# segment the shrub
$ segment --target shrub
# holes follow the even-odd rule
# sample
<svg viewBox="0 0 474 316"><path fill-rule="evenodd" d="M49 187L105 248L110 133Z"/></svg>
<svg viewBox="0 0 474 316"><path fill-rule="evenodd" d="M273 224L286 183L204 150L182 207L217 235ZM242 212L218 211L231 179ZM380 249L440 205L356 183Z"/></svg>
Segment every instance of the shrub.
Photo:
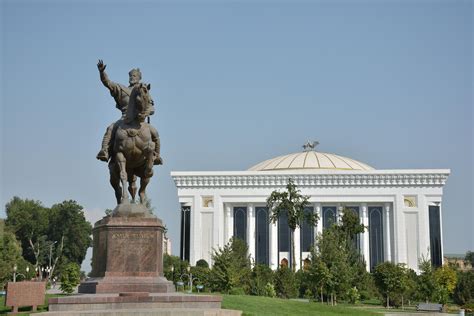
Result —
<svg viewBox="0 0 474 316"><path fill-rule="evenodd" d="M251 272L250 267L250 258L248 254L248 248L245 242L237 238L232 238L231 241L222 248L220 248L213 253L212 257L214 264L210 274L211 283L213 290L228 293L234 288L239 287L245 290L249 290L250 276Z"/></svg>
<svg viewBox="0 0 474 316"><path fill-rule="evenodd" d="M196 267L207 268L209 268L209 265L207 261L203 259L201 259L196 262Z"/></svg>
<svg viewBox="0 0 474 316"><path fill-rule="evenodd" d="M80 267L78 264L74 263L68 263L63 269L61 273L61 283L60 290L64 293L69 294L73 292L75 288L80 282Z"/></svg>
<svg viewBox="0 0 474 316"><path fill-rule="evenodd" d="M266 265L262 264L257 264L253 269L251 274L250 287L250 294L260 296L266 296L266 286L268 283L272 284L274 279L274 274L270 267Z"/></svg>
<svg viewBox="0 0 474 316"><path fill-rule="evenodd" d="M244 289L240 287L236 287L232 288L229 292L229 294L234 295L244 295L246 294Z"/></svg>
<svg viewBox="0 0 474 316"><path fill-rule="evenodd" d="M276 297L276 293L274 285L271 283L267 283L265 287L265 296L273 298Z"/></svg>
<svg viewBox="0 0 474 316"><path fill-rule="evenodd" d="M358 304L360 301L360 295L358 290L357 287L352 287L352 288L348 290L347 295L348 300L350 304Z"/></svg>
<svg viewBox="0 0 474 316"><path fill-rule="evenodd" d="M291 269L285 266L282 266L276 271L275 276L275 289L278 296L282 298L294 298L298 296L298 287L296 281L295 273L293 273Z"/></svg>

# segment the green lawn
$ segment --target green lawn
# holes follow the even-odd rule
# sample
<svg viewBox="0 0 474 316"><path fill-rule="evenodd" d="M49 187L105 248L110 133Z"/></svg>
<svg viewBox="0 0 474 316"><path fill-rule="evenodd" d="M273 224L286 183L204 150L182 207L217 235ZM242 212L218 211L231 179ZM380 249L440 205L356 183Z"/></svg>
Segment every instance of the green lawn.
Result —
<svg viewBox="0 0 474 316"><path fill-rule="evenodd" d="M370 311L370 307L366 308L360 306L356 307L348 305L336 306L332 307L324 304L313 302L306 302L264 297L239 295L222 295L223 297L222 307L226 309L242 310L244 316L265 315L269 315L273 316L280 315L325 315L329 316L336 315L381 315L375 312Z"/></svg>

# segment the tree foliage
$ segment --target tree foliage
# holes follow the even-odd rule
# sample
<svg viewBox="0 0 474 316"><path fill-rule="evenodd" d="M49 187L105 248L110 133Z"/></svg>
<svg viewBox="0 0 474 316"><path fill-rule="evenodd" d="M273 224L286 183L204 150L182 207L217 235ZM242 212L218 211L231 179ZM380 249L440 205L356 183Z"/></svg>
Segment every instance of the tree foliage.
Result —
<svg viewBox="0 0 474 316"><path fill-rule="evenodd" d="M14 197L6 206L6 227L12 231L20 242L22 250L23 257L37 267L53 265L55 258L60 258L59 265L62 266L69 262L74 262L80 265L85 257L87 249L91 243L91 235L92 226L86 220L81 206L74 201L66 201L54 205L50 208L44 207L41 202L27 199L22 199L18 197Z"/></svg>
<svg viewBox="0 0 474 316"><path fill-rule="evenodd" d="M222 248L216 249L212 255L212 259L214 263L213 267L211 271L211 275L213 290L229 293L232 289L240 287L243 288L248 288L250 273L251 273L250 264L250 257L248 254L248 248L246 242L234 237Z"/></svg>
<svg viewBox="0 0 474 316"><path fill-rule="evenodd" d="M466 261L470 263L472 268L474 268L474 252L472 251L467 251L465 257L465 261Z"/></svg>
<svg viewBox="0 0 474 316"><path fill-rule="evenodd" d="M454 291L457 281L457 274L455 270L451 267L447 265L443 265L442 267L437 268L434 272L433 276L435 281L436 287L436 293L438 302L445 304L447 303L449 298Z"/></svg>
<svg viewBox="0 0 474 316"><path fill-rule="evenodd" d="M291 239L290 254L292 263L291 265L294 272L296 266L294 248L295 250L294 241L294 232L297 227L301 227L304 222L306 222L312 226L316 225L319 216L315 213L309 212L305 212L305 208L309 205L309 196L302 195L290 177L286 186L286 191L281 192L277 191L273 191L267 201L267 205L270 211L270 219L273 223L277 222L281 214L284 213L287 215L288 225L291 231L290 241Z"/></svg>
<svg viewBox="0 0 474 316"><path fill-rule="evenodd" d="M66 265L65 266L62 270L61 275L61 279L60 277L61 283L60 290L64 293L69 294L73 292L74 292L75 287L80 283L80 276L81 274L79 265L71 262Z"/></svg>
<svg viewBox="0 0 474 316"><path fill-rule="evenodd" d="M29 266L32 275L33 269L28 265L27 261L23 259L21 245L12 232L6 229L0 236L0 289L4 287L7 281L12 281L13 272L13 268L16 264L17 268L17 271L22 273L28 280L31 276L26 271L26 267Z"/></svg>
<svg viewBox="0 0 474 316"><path fill-rule="evenodd" d="M458 272L458 281L454 290L453 297L454 301L458 304L463 306L469 303L474 303L474 270L469 271L465 272Z"/></svg>
<svg viewBox="0 0 474 316"><path fill-rule="evenodd" d="M406 286L406 278L405 269L403 264L396 264L389 262L385 262L376 266L374 273L374 279L377 286L381 293L383 294L386 301L386 307L388 308L390 305L390 297L403 294L403 292Z"/></svg>

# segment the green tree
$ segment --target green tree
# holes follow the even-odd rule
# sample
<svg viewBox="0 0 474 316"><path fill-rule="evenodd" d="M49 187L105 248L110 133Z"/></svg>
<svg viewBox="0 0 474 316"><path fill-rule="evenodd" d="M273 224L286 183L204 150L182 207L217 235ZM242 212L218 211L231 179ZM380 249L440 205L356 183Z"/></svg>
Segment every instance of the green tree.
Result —
<svg viewBox="0 0 474 316"><path fill-rule="evenodd" d="M33 269L28 265L27 261L23 259L22 254L21 244L16 238L14 234L8 230L5 230L0 236L0 289L2 289L5 283L12 280L13 272L13 268L16 264L17 268L17 271L23 273L28 280L31 277L34 269ZM30 276L26 271L26 266L30 267Z"/></svg>
<svg viewBox="0 0 474 316"><path fill-rule="evenodd" d="M331 305L337 305L337 298L346 294L348 289L351 287L351 283L354 273L349 263L349 253L347 250L345 236L337 226L332 227L324 230L322 234L317 237L316 247L312 254L312 264L317 265L309 269L313 271L313 276L319 285L322 279L323 281L322 287L325 288L330 298ZM322 275L314 275L317 273L322 273Z"/></svg>
<svg viewBox="0 0 474 316"><path fill-rule="evenodd" d="M386 307L389 308L390 300L390 296L400 295L403 291L405 287L405 270L402 264L396 264L389 262L385 262L376 266L374 273L375 282L377 286L380 291L384 296L386 300Z"/></svg>
<svg viewBox="0 0 474 316"><path fill-rule="evenodd" d="M22 252L25 259L37 266L43 264L46 248L45 250L44 244L47 239L48 221L47 209L40 203L42 202L26 199L22 199L18 197L14 197L11 201L6 204L6 213L7 217L5 223L7 228L8 228L14 233L21 244Z"/></svg>
<svg viewBox="0 0 474 316"><path fill-rule="evenodd" d="M274 273L268 265L264 264L256 264L252 270L251 274L250 283L250 294L260 296L266 296L269 294L267 284L273 284L274 280Z"/></svg>
<svg viewBox="0 0 474 316"><path fill-rule="evenodd" d="M431 263L431 261L423 256L420 260L419 265L420 274L418 278L418 291L421 298L427 302L436 300L437 285L434 276L434 272Z"/></svg>
<svg viewBox="0 0 474 316"><path fill-rule="evenodd" d="M189 263L187 261L183 261L177 256L175 256L169 255L165 253L163 257L163 263L164 275L166 278L174 283L175 283L181 280L180 279L181 275L187 273L187 268L189 267Z"/></svg>
<svg viewBox="0 0 474 316"><path fill-rule="evenodd" d="M447 265L443 265L442 267L437 268L434 272L434 279L436 283L437 291L436 290L438 302L445 304L448 302L449 296L453 293L457 283L457 275L455 270L451 267Z"/></svg>
<svg viewBox="0 0 474 316"><path fill-rule="evenodd" d="M75 288L80 282L80 275L81 277L80 266L77 264L72 262L65 265L65 266L62 270L61 275L61 279L60 277L61 283L60 290L64 293L69 294L73 292Z"/></svg>
<svg viewBox="0 0 474 316"><path fill-rule="evenodd" d="M455 303L461 305L461 306L465 305L469 303L474 303L474 270L464 272L458 272L458 281L454 290L453 297Z"/></svg>
<svg viewBox="0 0 474 316"><path fill-rule="evenodd" d="M466 261L470 263L472 268L474 268L474 252L470 251L467 251L465 257L465 261Z"/></svg>
<svg viewBox="0 0 474 316"><path fill-rule="evenodd" d="M48 251L52 252L57 258L62 250L62 260L59 261L63 265L70 262L81 264L85 257L87 250L91 245L92 239L91 240L92 226L85 218L83 207L78 204L74 201L71 200L53 205L49 213L49 222L47 235L49 240L56 243ZM60 248L63 240L63 248Z"/></svg>
<svg viewBox="0 0 474 316"><path fill-rule="evenodd" d="M298 286L295 274L292 270L285 266L280 266L275 273L275 290L278 297L285 298L294 298L298 296Z"/></svg>
<svg viewBox="0 0 474 316"><path fill-rule="evenodd" d="M212 286L214 290L228 293L235 288L248 288L250 273L251 273L250 264L250 257L248 254L248 248L246 242L234 237L222 248L216 249L212 255L212 259L214 263L211 273Z"/></svg>
<svg viewBox="0 0 474 316"><path fill-rule="evenodd" d="M282 213L286 213L288 220L288 225L291 231L290 236L290 246L291 266L294 273L296 266L294 248L295 250L294 241L294 232L297 227L301 227L304 221L313 226L317 224L318 218L317 213L305 212L305 209L309 204L308 200L309 196L302 195L290 177L286 186L286 191L281 192L277 191L273 191L267 201L267 205L270 211L270 219L272 223L276 223Z"/></svg>

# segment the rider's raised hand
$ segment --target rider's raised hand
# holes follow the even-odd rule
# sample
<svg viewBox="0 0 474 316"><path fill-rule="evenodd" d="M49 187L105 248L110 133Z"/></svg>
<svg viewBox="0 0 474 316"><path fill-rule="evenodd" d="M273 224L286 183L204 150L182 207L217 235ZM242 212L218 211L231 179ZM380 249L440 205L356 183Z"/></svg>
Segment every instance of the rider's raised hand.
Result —
<svg viewBox="0 0 474 316"><path fill-rule="evenodd" d="M101 72L105 71L106 67L106 66L103 62L103 60L99 60L97 64L98 70Z"/></svg>

